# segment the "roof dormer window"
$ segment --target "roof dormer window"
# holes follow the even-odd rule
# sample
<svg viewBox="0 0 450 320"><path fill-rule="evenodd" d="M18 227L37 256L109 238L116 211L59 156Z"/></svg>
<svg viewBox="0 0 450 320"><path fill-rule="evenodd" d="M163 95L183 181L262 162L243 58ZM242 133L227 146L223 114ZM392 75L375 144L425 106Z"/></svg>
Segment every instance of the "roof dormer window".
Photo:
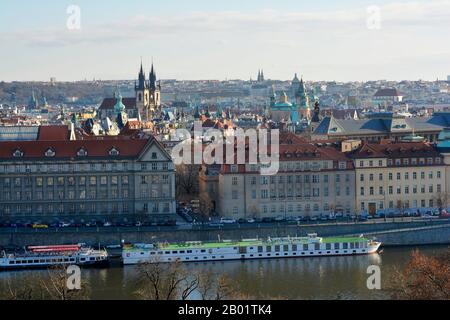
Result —
<svg viewBox="0 0 450 320"><path fill-rule="evenodd" d="M13 157L18 158L20 158L24 156L24 154L20 149L16 149L13 153Z"/></svg>
<svg viewBox="0 0 450 320"><path fill-rule="evenodd" d="M117 148L113 147L109 152L109 155L112 156L119 156L120 154L119 150Z"/></svg>
<svg viewBox="0 0 450 320"><path fill-rule="evenodd" d="M54 157L56 155L55 151L51 148L50 148L45 152L45 156L48 157Z"/></svg>
<svg viewBox="0 0 450 320"><path fill-rule="evenodd" d="M88 154L87 150L84 148L80 148L77 153L77 156L80 157L86 157Z"/></svg>

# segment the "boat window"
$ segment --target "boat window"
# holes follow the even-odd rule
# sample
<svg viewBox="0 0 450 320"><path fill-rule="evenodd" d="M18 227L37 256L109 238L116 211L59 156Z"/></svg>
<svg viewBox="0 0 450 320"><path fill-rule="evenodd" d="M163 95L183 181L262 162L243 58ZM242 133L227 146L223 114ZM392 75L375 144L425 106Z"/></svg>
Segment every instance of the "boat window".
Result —
<svg viewBox="0 0 450 320"><path fill-rule="evenodd" d="M172 251L172 254L178 254L178 251Z"/></svg>
<svg viewBox="0 0 450 320"><path fill-rule="evenodd" d="M84 261L85 261L85 258L82 258L79 260Z"/></svg>
<svg viewBox="0 0 450 320"><path fill-rule="evenodd" d="M280 252L280 245L276 245L275 248L275 252Z"/></svg>
<svg viewBox="0 0 450 320"><path fill-rule="evenodd" d="M288 253L284 253L285 256L288 256Z"/></svg>
<svg viewBox="0 0 450 320"><path fill-rule="evenodd" d="M10 266L11 265L15 264L15 261L9 261Z"/></svg>
<svg viewBox="0 0 450 320"><path fill-rule="evenodd" d="M180 254L185 254L185 251L180 251Z"/></svg>
<svg viewBox="0 0 450 320"><path fill-rule="evenodd" d="M348 243L343 243L343 249L348 249Z"/></svg>
<svg viewBox="0 0 450 320"><path fill-rule="evenodd" d="M297 251L297 245L292 245L292 251Z"/></svg>
<svg viewBox="0 0 450 320"><path fill-rule="evenodd" d="M166 251L165 254L170 254L170 251Z"/></svg>
<svg viewBox="0 0 450 320"><path fill-rule="evenodd" d="M315 250L320 250L320 243L316 243L315 246Z"/></svg>
<svg viewBox="0 0 450 320"><path fill-rule="evenodd" d="M205 253L207 251L205 250L201 250L201 253Z"/></svg>
<svg viewBox="0 0 450 320"><path fill-rule="evenodd" d="M308 244L304 244L303 247L303 251L308 251Z"/></svg>
<svg viewBox="0 0 450 320"><path fill-rule="evenodd" d="M263 252L263 247L262 246L258 246L258 252L260 252L258 253Z"/></svg>
<svg viewBox="0 0 450 320"><path fill-rule="evenodd" d="M327 254L330 254L332 252L328 251L327 250Z"/></svg>
<svg viewBox="0 0 450 320"><path fill-rule="evenodd" d="M338 252L340 251L335 251L336 254L340 253Z"/></svg>
<svg viewBox="0 0 450 320"><path fill-rule="evenodd" d="M153 255L157 254L154 252L149 253L152 255ZM144 255L144 252L142 252L141 255Z"/></svg>
<svg viewBox="0 0 450 320"><path fill-rule="evenodd" d="M216 259L216 256L212 256L212 259Z"/></svg>
<svg viewBox="0 0 450 320"><path fill-rule="evenodd" d="M192 250L187 250L188 255L189 254L192 253Z"/></svg>
<svg viewBox="0 0 450 320"><path fill-rule="evenodd" d="M39 260L34 260L34 263L39 263Z"/></svg>
<svg viewBox="0 0 450 320"><path fill-rule="evenodd" d="M285 251L289 251L289 246L288 245L284 245L283 251L284 250Z"/></svg>
<svg viewBox="0 0 450 320"><path fill-rule="evenodd" d="M271 252L271 248L272 250L271 246L266 246L266 252Z"/></svg>
<svg viewBox="0 0 450 320"><path fill-rule="evenodd" d="M95 257L91 257L90 260L91 261L95 261Z"/></svg>
<svg viewBox="0 0 450 320"><path fill-rule="evenodd" d="M340 244L339 243L335 243L334 245L334 249L340 249Z"/></svg>
<svg viewBox="0 0 450 320"><path fill-rule="evenodd" d="M354 250L353 249L353 253L356 253L358 251Z"/></svg>

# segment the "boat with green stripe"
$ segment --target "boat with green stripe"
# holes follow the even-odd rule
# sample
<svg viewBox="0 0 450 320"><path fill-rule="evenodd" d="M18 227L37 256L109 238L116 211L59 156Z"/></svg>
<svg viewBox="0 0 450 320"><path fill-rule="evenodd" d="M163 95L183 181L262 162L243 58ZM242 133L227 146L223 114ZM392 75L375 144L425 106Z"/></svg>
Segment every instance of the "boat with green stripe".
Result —
<svg viewBox="0 0 450 320"><path fill-rule="evenodd" d="M258 239L244 239L239 241L227 240L220 240L216 242L196 242L171 243L135 244L124 245L122 255L123 264L128 265L143 263L170 262L180 261L187 262L221 261L228 260L245 260L279 258L293 258L327 256L338 256L372 254L377 253L381 245L377 240L366 238L362 235L358 237L338 237L322 238L310 233L307 237L293 237Z"/></svg>

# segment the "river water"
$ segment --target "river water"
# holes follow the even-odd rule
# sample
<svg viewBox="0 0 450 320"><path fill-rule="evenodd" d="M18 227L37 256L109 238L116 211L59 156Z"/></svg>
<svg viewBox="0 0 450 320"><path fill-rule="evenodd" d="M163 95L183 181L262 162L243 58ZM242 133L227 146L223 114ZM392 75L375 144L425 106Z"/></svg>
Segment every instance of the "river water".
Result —
<svg viewBox="0 0 450 320"><path fill-rule="evenodd" d="M409 260L413 247L385 248L381 254L362 256L334 257L327 257L269 260L213 262L186 264L187 270L195 270L199 268L219 274L227 274L233 281L237 289L249 296L261 299L279 298L284 299L389 299L389 294L383 289L396 268L401 269ZM121 267L119 263L113 263L112 267L105 269L82 269L82 275L90 282L92 299L136 299L133 293L136 289L136 274L134 266ZM382 290L369 290L366 283L369 276L366 269L372 265L380 266ZM0 272L0 281L13 280L27 275L47 271L14 271L14 272ZM443 253L447 250L447 246L426 246L420 247L420 251L428 255L434 255Z"/></svg>

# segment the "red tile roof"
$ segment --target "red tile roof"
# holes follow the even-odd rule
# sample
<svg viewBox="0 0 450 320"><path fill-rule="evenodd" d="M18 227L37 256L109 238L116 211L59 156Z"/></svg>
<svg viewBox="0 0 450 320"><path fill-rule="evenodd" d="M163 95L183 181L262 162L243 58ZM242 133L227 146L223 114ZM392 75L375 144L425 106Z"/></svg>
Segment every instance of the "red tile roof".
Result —
<svg viewBox="0 0 450 320"><path fill-rule="evenodd" d="M113 109L117 101L115 98L105 98L99 108L101 110L109 110ZM134 109L136 106L136 99L134 98L123 98L121 102L125 105L126 109Z"/></svg>
<svg viewBox="0 0 450 320"><path fill-rule="evenodd" d="M43 141L60 141L69 140L70 136L69 130L68 126L58 126L54 125L56 126L39 126L38 140Z"/></svg>
<svg viewBox="0 0 450 320"><path fill-rule="evenodd" d="M382 157L393 158L418 157L439 157L440 153L433 146L428 143L416 142L410 142L408 143L401 143L379 144L371 144L365 143L362 147L351 154L351 158L378 158Z"/></svg>
<svg viewBox="0 0 450 320"><path fill-rule="evenodd" d="M87 151L87 158L130 158L137 157L143 150L146 145L152 138L147 138L143 139L137 139L132 141L123 139L117 140L112 139L98 140L53 141L8 141L0 142L0 160L17 159L46 159L71 158L78 158L77 154L81 148ZM20 150L24 155L20 158L16 158L12 155L16 150ZM55 152L55 157L46 157L45 153L50 149ZM114 157L108 154L114 148L119 151L119 155Z"/></svg>
<svg viewBox="0 0 450 320"><path fill-rule="evenodd" d="M401 94L396 90L398 89L392 88L384 88L386 89L381 89L376 92L374 96L377 97L388 97L401 96Z"/></svg>

